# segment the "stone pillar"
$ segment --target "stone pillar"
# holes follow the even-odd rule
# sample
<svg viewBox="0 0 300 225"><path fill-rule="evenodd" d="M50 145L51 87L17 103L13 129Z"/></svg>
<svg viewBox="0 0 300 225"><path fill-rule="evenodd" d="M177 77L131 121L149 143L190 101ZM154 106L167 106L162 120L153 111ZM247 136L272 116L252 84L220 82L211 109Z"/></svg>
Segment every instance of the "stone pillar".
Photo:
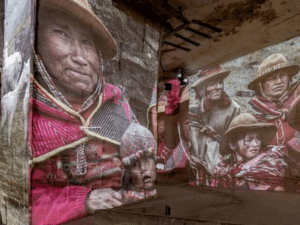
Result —
<svg viewBox="0 0 300 225"><path fill-rule="evenodd" d="M4 224L28 224L29 188L28 173L29 175L29 151L27 142L28 120L29 75L32 69L31 65L32 59L31 54L32 46L31 37L33 37L33 23L34 19L33 12L33 2L30 0L9 0L5 1L4 22L4 33L3 37L4 41L3 60L3 71L1 83L1 136L0 159L0 208Z"/></svg>
<svg viewBox="0 0 300 225"><path fill-rule="evenodd" d="M112 60L104 62L104 76L107 82L111 83L120 87L128 99L131 106L139 121L143 126L147 126L147 110L149 106L153 87L156 83L158 72L158 67L159 63L158 56L159 41L160 35L158 26L152 23L142 15L129 8L126 9L126 14L114 6L112 0L89 0L90 3L94 11L107 27L112 34L116 41L118 46L118 55Z"/></svg>

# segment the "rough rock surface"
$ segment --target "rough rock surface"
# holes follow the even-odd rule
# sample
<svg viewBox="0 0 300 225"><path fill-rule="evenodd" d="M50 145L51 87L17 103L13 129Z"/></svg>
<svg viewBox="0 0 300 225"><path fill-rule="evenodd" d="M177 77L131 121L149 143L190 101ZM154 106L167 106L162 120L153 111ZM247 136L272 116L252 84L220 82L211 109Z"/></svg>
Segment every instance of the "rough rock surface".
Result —
<svg viewBox="0 0 300 225"><path fill-rule="evenodd" d="M158 56L159 40L160 34L149 21L140 16L133 18L117 9L112 4L111 0L104 0L102 1L90 0L93 9L112 33L118 45L118 53L114 60L104 62L105 72L104 76L107 82L112 83L120 87L127 97L131 106L142 125L147 125L147 111L150 101L153 87L156 83L158 70ZM29 188L28 172L29 168L28 161L29 157L27 153L28 149L26 138L26 113L24 116L24 104L27 104L22 93L18 93L18 97L14 103L15 109L11 123L6 120L1 134L0 161L0 210L5 224L28 224ZM1 28L0 38L0 51L3 52L4 34ZM11 127L11 141L9 141L9 131L8 127ZM1 69L2 67L2 53L0 59ZM16 40L11 39L13 47ZM3 22L3 14L0 14L1 18L1 22ZM0 6L0 11L3 6L1 1ZM18 29L11 31L18 33ZM24 23L23 20L18 23Z"/></svg>
<svg viewBox="0 0 300 225"><path fill-rule="evenodd" d="M257 70L262 61L271 55L279 53L286 57L288 64L300 64L300 55L299 57L300 49L300 37L297 37L275 45L270 46L231 61L227 62L222 65L225 70L230 70L231 74L225 79L225 90L229 96L237 102L242 108L240 109L244 112L251 112L248 102L253 96L255 92L248 89L247 87L250 82L255 79ZM190 104L195 101L195 95L194 91L190 88ZM190 77L190 87L197 79L197 75L195 75ZM299 80L300 73L293 78L293 81Z"/></svg>
<svg viewBox="0 0 300 225"><path fill-rule="evenodd" d="M151 97L152 89L156 83L158 71L158 51L160 34L152 24L140 15L132 14L130 16L119 10L113 5L111 0L90 0L93 10L108 28L117 42L118 50L117 56L112 60L104 62L104 76L107 82L114 84L120 87L127 97L132 108L138 119L142 125L146 126L147 122L147 111Z"/></svg>

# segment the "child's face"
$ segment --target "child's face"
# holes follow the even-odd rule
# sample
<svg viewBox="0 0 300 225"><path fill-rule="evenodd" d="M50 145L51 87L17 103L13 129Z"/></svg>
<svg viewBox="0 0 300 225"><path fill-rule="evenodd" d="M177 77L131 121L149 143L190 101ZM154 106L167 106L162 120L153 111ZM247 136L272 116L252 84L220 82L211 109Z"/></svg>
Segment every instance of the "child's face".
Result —
<svg viewBox="0 0 300 225"><path fill-rule="evenodd" d="M140 191L144 189L145 190L149 190L154 188L154 184L156 179L156 164L153 158L148 157L138 160L135 164L135 165L131 167L132 181L133 185L132 186L133 189Z"/></svg>

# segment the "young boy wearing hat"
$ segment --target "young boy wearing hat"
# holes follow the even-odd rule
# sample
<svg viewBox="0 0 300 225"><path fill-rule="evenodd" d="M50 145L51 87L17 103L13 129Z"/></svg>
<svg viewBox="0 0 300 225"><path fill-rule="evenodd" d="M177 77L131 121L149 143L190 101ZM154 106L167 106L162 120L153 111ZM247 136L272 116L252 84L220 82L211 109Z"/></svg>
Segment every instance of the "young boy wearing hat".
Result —
<svg viewBox="0 0 300 225"><path fill-rule="evenodd" d="M271 123L261 123L252 115L247 113L243 113L234 118L225 134L224 135L220 144L220 153L222 156L214 170L214 178L212 184L215 187L223 187L228 188L233 186L237 189L248 190L267 190L284 191L284 186L283 179L287 165L284 160L285 154L283 147L281 146L268 147L276 132L276 126Z"/></svg>
<svg viewBox="0 0 300 225"><path fill-rule="evenodd" d="M192 149L191 150L191 167L194 171L195 176L194 177L196 184L201 184L198 182L203 182L204 185L210 185L213 172L219 158L220 158L219 147L219 143L223 134L224 134L233 118L240 113L240 106L227 95L224 90L224 80L230 73L230 71L224 71L222 67L218 66L217 67L204 71L199 72L199 76L201 76L192 86L196 93L197 100L190 107L190 140Z"/></svg>
<svg viewBox="0 0 300 225"><path fill-rule="evenodd" d="M157 142L150 131L146 128L136 123L132 123L128 128L121 140L120 154L124 168L122 179L122 189L118 192L122 197L123 204L132 203L150 198L156 197L157 193L155 188L156 176L157 145Z"/></svg>

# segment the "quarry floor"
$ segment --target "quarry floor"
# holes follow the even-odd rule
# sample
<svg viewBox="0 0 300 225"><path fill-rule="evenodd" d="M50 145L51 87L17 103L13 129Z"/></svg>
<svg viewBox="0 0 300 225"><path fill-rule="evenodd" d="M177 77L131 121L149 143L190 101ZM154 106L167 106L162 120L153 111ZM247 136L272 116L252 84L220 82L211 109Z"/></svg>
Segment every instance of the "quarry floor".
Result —
<svg viewBox="0 0 300 225"><path fill-rule="evenodd" d="M119 208L123 211L138 213L143 213L160 216L166 216L166 205L170 206L170 217L207 221L207 224L232 224L255 225L300 225L300 194L296 193L292 185L290 189L286 192L256 191L241 191L226 189L213 189L205 187L192 187L187 184L175 185L165 184L158 186L158 198ZM85 224L83 225L94 224L93 216L69 223L74 225ZM131 224L129 220L128 223L121 223L123 224Z"/></svg>

